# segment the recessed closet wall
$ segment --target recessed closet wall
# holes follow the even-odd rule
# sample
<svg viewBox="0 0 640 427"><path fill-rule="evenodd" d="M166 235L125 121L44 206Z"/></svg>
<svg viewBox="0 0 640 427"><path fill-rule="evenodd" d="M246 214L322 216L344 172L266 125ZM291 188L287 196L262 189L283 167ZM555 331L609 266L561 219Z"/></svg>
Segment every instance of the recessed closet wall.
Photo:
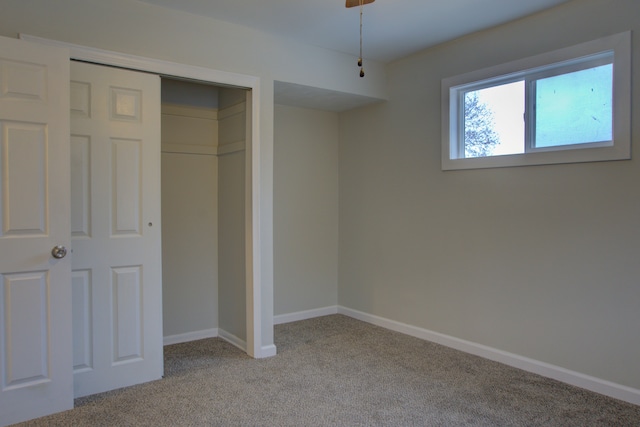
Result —
<svg viewBox="0 0 640 427"><path fill-rule="evenodd" d="M244 187L245 165L244 145L245 133L245 90L219 87L176 80L162 79L162 226L163 280L163 326L165 342L177 342L220 335L242 346L246 338L245 284Z"/></svg>

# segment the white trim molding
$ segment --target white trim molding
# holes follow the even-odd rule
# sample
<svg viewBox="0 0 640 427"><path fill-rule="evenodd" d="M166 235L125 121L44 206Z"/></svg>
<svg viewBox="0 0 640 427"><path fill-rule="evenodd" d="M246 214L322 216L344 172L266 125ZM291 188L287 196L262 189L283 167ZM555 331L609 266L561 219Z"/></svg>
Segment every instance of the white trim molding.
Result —
<svg viewBox="0 0 640 427"><path fill-rule="evenodd" d="M68 48L72 59L100 64L117 66L128 69L156 73L160 75L181 77L244 88L253 89L260 78L252 76L236 73L221 71L208 68L183 64L162 60L95 48L24 34L19 34L19 38L26 41L53 46Z"/></svg>
<svg viewBox="0 0 640 427"><path fill-rule="evenodd" d="M244 140L240 140L235 142L224 144L218 145L216 148L216 155L221 156L245 150L246 145Z"/></svg>
<svg viewBox="0 0 640 427"><path fill-rule="evenodd" d="M202 330L167 336L163 337L163 344L164 346L211 338L219 338L231 344L246 353L247 351L247 342L223 329L213 328L212 329ZM269 346L262 346L260 356L262 357L270 357L276 355L276 345L271 345Z"/></svg>
<svg viewBox="0 0 640 427"><path fill-rule="evenodd" d="M260 358L266 358L275 356L277 353L277 349L275 345L262 346L260 354Z"/></svg>
<svg viewBox="0 0 640 427"><path fill-rule="evenodd" d="M210 338L214 338L218 337L218 328L213 328L204 330L172 335L163 337L163 346L169 345L176 344Z"/></svg>
<svg viewBox="0 0 640 427"><path fill-rule="evenodd" d="M631 31L626 31L579 44L442 79L441 85L441 156L442 170L453 170L585 162L623 160L631 159L632 62ZM546 146L536 146L535 141L536 120L533 105L535 97L535 82L544 80L554 76L565 75L605 65L612 65L611 112L610 136L605 132L597 137L582 135L584 139ZM520 81L523 99L524 125L521 144L522 152L505 155L492 154L487 156L467 157L464 152L464 94L490 88L502 86ZM591 122L590 113L581 115ZM608 116L603 109L602 118Z"/></svg>
<svg viewBox="0 0 640 427"><path fill-rule="evenodd" d="M187 154L208 155L213 156L217 156L218 152L217 147L213 146L198 145L190 144L186 144L164 143L164 141L161 145L161 152L164 153Z"/></svg>
<svg viewBox="0 0 640 427"><path fill-rule="evenodd" d="M174 104L166 102L162 102L162 113L167 115L201 119L214 121L218 121L218 109L214 108L191 106L192 105Z"/></svg>
<svg viewBox="0 0 640 427"><path fill-rule="evenodd" d="M238 348L244 352L248 351L247 350L247 342L232 334L222 329L218 329L219 335L219 339L220 338L233 345Z"/></svg>
<svg viewBox="0 0 640 427"><path fill-rule="evenodd" d="M587 375L550 364L479 344L425 329L359 311L338 305L338 313L381 327L445 346L507 365L575 386L637 405L640 405L640 390Z"/></svg>
<svg viewBox="0 0 640 427"><path fill-rule="evenodd" d="M338 306L329 306L326 307L302 311L274 316L274 325L289 323L328 315L337 314L338 312Z"/></svg>

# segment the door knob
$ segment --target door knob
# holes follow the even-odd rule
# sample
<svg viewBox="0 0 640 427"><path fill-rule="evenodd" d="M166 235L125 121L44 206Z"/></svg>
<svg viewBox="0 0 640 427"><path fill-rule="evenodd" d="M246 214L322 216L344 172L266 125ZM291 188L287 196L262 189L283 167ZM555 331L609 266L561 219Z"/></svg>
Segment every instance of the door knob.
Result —
<svg viewBox="0 0 640 427"><path fill-rule="evenodd" d="M52 249L51 253L53 257L57 259L61 259L65 257L67 253L67 249L64 246L58 245Z"/></svg>

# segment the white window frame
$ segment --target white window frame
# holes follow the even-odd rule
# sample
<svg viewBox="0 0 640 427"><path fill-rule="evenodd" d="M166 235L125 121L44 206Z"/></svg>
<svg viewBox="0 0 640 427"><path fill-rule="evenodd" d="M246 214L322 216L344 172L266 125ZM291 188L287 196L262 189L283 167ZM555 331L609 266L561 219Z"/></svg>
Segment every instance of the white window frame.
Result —
<svg viewBox="0 0 640 427"><path fill-rule="evenodd" d="M492 67L442 79L442 170L470 169L601 161L631 159L631 32L628 31L577 45ZM502 155L468 158L464 158L464 123L461 123L464 92L505 84L524 79L527 86L529 80L596 66L602 63L602 58L613 54L613 141L580 144L543 148L531 148L532 129L529 123L532 116L526 121L525 140L525 152L520 154Z"/></svg>

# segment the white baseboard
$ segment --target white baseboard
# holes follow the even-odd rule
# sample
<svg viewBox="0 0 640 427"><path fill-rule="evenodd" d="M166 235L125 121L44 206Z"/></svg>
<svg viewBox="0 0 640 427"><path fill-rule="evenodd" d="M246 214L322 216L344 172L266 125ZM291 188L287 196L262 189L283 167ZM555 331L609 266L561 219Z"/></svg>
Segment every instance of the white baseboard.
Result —
<svg viewBox="0 0 640 427"><path fill-rule="evenodd" d="M303 320L324 316L338 313L338 306L330 306L321 308L297 312L274 316L274 325L288 323Z"/></svg>
<svg viewBox="0 0 640 427"><path fill-rule="evenodd" d="M182 343L201 339L212 338L218 337L218 328L210 329L179 334L167 336L163 337L163 345L168 345Z"/></svg>
<svg viewBox="0 0 640 427"><path fill-rule="evenodd" d="M226 341L240 349L246 353L247 351L247 346L246 341L241 339L234 335L224 330L219 328L218 331L218 336L222 339Z"/></svg>
<svg viewBox="0 0 640 427"><path fill-rule="evenodd" d="M518 355L432 331L351 309L338 305L338 313L385 328L439 344L501 363L575 386L631 403L640 406L640 390L587 375Z"/></svg>
<svg viewBox="0 0 640 427"><path fill-rule="evenodd" d="M259 356L256 357L258 358L266 358L275 356L277 354L277 350L276 346L272 344L272 345L263 346L260 351L261 351Z"/></svg>
<svg viewBox="0 0 640 427"><path fill-rule="evenodd" d="M167 336L163 337L163 345L169 345L176 344L209 338L214 338L218 337L230 343L246 353L247 349L246 341L245 341L230 333L222 329L216 328L211 329ZM269 345L261 348L259 358L263 358L275 356L277 352L275 345ZM334 314L338 312L336 306Z"/></svg>

